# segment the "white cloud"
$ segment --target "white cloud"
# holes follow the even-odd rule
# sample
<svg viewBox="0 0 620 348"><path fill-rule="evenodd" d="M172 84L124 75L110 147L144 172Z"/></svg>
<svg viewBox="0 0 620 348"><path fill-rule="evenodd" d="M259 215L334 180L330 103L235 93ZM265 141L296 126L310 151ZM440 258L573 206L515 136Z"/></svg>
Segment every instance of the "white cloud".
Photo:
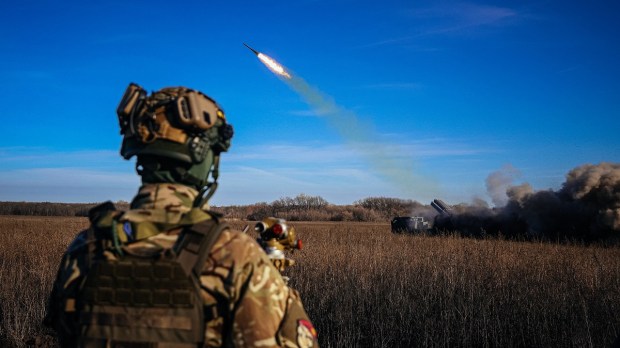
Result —
<svg viewBox="0 0 620 348"><path fill-rule="evenodd" d="M345 144L339 144L327 145L319 143L242 146L234 147L231 152L223 155L223 161L235 163L247 161L262 161L282 163L293 163L298 164L305 163L309 165L320 163L364 164L364 154L359 151L373 155L389 156L402 159L451 157L458 156L472 156L485 153L496 152L492 149L476 147L464 140L436 138L409 140L395 135L385 134L381 137L392 139L395 143L382 143L380 147L371 143L356 143L354 148Z"/></svg>
<svg viewBox="0 0 620 348"><path fill-rule="evenodd" d="M262 201L269 202L284 196L293 197L300 193L318 195L335 204L349 204L356 200L373 195L388 195L397 196L398 192L387 183L366 170L357 168L338 168L327 166L317 165L314 170L302 170L291 167L275 167L259 168L243 166L236 166L222 171L219 188L214 197L213 204L217 205L240 204L253 203Z"/></svg>
<svg viewBox="0 0 620 348"><path fill-rule="evenodd" d="M0 169L21 168L44 168L73 167L78 166L82 168L108 168L112 167L117 168L125 166L128 162L122 160L118 151L106 150L95 150L57 151L39 147L23 147L8 147L0 148L0 163L2 163Z"/></svg>
<svg viewBox="0 0 620 348"><path fill-rule="evenodd" d="M478 148L462 140L433 138L429 139L403 140L396 135L385 134L381 136L401 143L385 143L379 147L372 144L357 144L353 147L345 144L304 143L244 146L237 146L222 156L219 192L214 196L216 204L246 204L261 201L271 201L284 196L294 196L300 193L320 195L332 203L347 204L367 196L387 196L427 200L431 194L432 180L421 179L420 167L411 165L415 161L470 160L490 150ZM116 151L51 151L39 148L20 147L16 148L0 148L0 200L15 201L97 202L105 200L130 200L140 184L139 178L135 173L132 161L122 161ZM369 163L368 158L377 158L377 163ZM391 157L390 161L379 160L387 156Z"/></svg>
<svg viewBox="0 0 620 348"><path fill-rule="evenodd" d="M355 161L359 161L359 155L354 150L341 145L327 145L315 143L317 144L283 144L269 145L241 146L233 148L231 152L223 155L224 161L236 163L250 160L261 161L272 161L292 163L306 163L310 164L314 163L339 162L344 160Z"/></svg>
<svg viewBox="0 0 620 348"><path fill-rule="evenodd" d="M443 2L431 7L423 8L417 8L406 11L402 11L408 16L414 19L417 24L412 27L412 34L389 38L360 46L359 48L366 48L379 46L409 43L414 39L426 36L452 34L466 31L469 33L479 28L493 26L504 26L510 23L521 15L517 10L505 7L478 4L466 2Z"/></svg>
<svg viewBox="0 0 620 348"><path fill-rule="evenodd" d="M410 16L416 18L423 18L443 20L469 27L479 26L499 22L511 17L517 16L518 12L513 9L489 5L484 5L465 2L455 2L451 3L440 3L432 7L427 8L415 9L408 12Z"/></svg>
<svg viewBox="0 0 620 348"><path fill-rule="evenodd" d="M0 171L0 200L7 201L42 201L65 202L98 202L108 200L129 200L136 191L140 182L138 176L130 172L110 172L90 170L79 168L35 168L31 169L21 169L4 171Z"/></svg>

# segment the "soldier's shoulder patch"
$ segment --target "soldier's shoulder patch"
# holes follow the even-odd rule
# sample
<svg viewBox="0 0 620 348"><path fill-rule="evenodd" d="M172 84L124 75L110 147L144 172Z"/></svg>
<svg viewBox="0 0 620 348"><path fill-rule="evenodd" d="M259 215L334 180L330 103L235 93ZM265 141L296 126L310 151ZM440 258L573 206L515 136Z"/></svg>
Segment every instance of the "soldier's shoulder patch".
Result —
<svg viewBox="0 0 620 348"><path fill-rule="evenodd" d="M317 339L317 331L309 320L301 319L297 321L297 343L299 347L303 348L307 348L314 347Z"/></svg>

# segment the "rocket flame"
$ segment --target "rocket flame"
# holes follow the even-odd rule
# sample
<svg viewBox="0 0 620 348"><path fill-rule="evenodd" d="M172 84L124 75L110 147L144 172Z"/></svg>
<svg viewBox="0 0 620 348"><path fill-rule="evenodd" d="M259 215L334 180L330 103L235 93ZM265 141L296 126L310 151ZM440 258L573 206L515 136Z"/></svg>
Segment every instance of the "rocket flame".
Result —
<svg viewBox="0 0 620 348"><path fill-rule="evenodd" d="M291 75L278 63L275 60L268 56L261 53L260 54L259 52L258 57L270 70L276 74L291 80Z"/></svg>

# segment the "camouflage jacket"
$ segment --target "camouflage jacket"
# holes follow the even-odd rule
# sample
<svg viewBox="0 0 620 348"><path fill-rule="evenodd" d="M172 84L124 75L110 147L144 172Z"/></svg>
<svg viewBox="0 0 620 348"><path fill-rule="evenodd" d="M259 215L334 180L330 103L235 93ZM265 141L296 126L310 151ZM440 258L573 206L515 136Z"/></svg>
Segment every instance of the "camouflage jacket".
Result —
<svg viewBox="0 0 620 348"><path fill-rule="evenodd" d="M205 321L204 347L218 347L232 344L236 347L318 347L317 335L304 309L298 292L286 286L280 274L260 247L252 238L239 231L225 229L213 245L200 275L200 294L206 311L213 312ZM101 216L91 217L92 228L107 228L113 222L124 228L128 224L133 227L135 242L121 241L125 247L137 252L155 246L167 249L172 248L184 226L213 218L206 210L193 208L192 204L198 193L194 190L183 185L161 184L143 185L131 204L131 209L125 212L110 210ZM49 299L45 324L56 330L62 346L79 346L80 333L76 332L75 297L83 283L86 260L84 256L88 242L88 231L82 231L71 244L62 259L55 282ZM105 258L114 258L113 253L105 251ZM101 346L114 346L113 342L101 342Z"/></svg>

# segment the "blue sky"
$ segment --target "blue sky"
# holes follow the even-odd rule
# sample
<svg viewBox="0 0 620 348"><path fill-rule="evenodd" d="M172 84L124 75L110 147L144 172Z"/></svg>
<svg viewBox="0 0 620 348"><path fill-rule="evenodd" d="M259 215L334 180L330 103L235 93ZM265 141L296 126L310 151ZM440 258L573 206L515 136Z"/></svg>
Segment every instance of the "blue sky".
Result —
<svg viewBox="0 0 620 348"><path fill-rule="evenodd" d="M347 204L369 196L399 197L427 203L436 196L452 203L467 202L476 197L491 201L484 186L487 175L509 164L520 172L516 182L528 182L538 189L559 188L567 171L583 163L620 162L620 3L616 1L581 2L551 1L514 2L301 0L297 1L143 1L66 1L9 1L0 5L0 97L3 105L0 144L0 201L96 202L106 200L130 200L140 183L131 163L119 157L120 139L115 109L129 81L151 90L181 85L201 90L220 102L236 132L230 152L223 155L219 189L212 202L217 205L255 203L299 194L320 195L332 203ZM277 78L241 43L245 42L279 61L345 115L334 120L306 103L303 97Z"/></svg>

